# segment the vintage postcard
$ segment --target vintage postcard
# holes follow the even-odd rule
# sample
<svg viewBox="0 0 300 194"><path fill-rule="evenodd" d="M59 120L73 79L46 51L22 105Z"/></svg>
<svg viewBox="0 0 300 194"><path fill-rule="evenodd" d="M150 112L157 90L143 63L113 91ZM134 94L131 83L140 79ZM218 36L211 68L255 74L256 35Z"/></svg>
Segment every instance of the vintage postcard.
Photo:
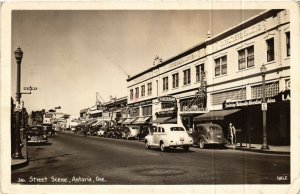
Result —
<svg viewBox="0 0 300 194"><path fill-rule="evenodd" d="M163 1L43 2L16 2L1 3L1 192L6 193L121 193L299 193L299 98L299 3L293 1L271 2L240 1L232 2Z"/></svg>

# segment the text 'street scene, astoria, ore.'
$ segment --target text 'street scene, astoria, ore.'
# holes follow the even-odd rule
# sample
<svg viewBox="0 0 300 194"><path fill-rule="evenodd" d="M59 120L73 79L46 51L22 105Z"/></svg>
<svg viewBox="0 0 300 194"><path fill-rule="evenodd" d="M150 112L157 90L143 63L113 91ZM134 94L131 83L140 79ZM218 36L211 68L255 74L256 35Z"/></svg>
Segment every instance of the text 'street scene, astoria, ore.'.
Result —
<svg viewBox="0 0 300 194"><path fill-rule="evenodd" d="M291 39L291 9L208 10L14 10L11 14L11 109L10 125L11 149L11 184L16 185L207 185L279 184L284 186L292 183L290 154L291 138Z"/></svg>

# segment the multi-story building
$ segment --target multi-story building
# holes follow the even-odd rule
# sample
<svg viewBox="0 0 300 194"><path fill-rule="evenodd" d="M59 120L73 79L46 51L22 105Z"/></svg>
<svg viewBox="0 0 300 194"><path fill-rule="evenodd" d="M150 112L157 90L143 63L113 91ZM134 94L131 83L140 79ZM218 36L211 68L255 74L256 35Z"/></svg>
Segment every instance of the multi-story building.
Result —
<svg viewBox="0 0 300 194"><path fill-rule="evenodd" d="M85 109L80 110L80 117L84 119L94 118L100 121L102 120L103 121L103 125L109 126L110 125L118 125L122 123L127 117L127 96L119 98L111 98L110 101L103 103L98 103L95 105Z"/></svg>
<svg viewBox="0 0 300 194"><path fill-rule="evenodd" d="M200 122L212 121L221 124L226 131L229 122L233 122L237 128L242 129L244 140L258 143L262 143L262 112L261 108L262 88L262 74L260 69L264 65L267 69L265 76L266 84L266 96L268 104L267 111L267 127L268 139L271 144L289 144L290 130L290 19L289 10L268 10L254 17L215 36L208 35L206 40L183 52L164 61L160 61L148 69L127 79L128 87L128 104L131 118L152 117L152 123L161 122L173 122L176 117L176 122L184 124L187 129L192 130L194 125ZM177 106L171 105L175 98Z"/></svg>

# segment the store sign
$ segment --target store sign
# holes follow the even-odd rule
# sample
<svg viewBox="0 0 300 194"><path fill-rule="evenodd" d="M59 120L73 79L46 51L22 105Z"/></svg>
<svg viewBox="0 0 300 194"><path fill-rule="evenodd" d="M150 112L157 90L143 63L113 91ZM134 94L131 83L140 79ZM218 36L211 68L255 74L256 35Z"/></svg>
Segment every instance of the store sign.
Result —
<svg viewBox="0 0 300 194"><path fill-rule="evenodd" d="M255 99L253 100L246 100L242 101L228 102L225 101L223 104L223 109L230 108L245 107L245 106L258 105L262 104L262 99ZM276 102L275 98L267 98L267 103L274 103Z"/></svg>
<svg viewBox="0 0 300 194"><path fill-rule="evenodd" d="M206 111L206 108L202 107L200 107L197 105L193 105L191 106L184 106L182 107L182 111Z"/></svg>
<svg viewBox="0 0 300 194"><path fill-rule="evenodd" d="M280 101L290 101L291 99L291 97L290 90L287 90L279 94L280 96Z"/></svg>
<svg viewBox="0 0 300 194"><path fill-rule="evenodd" d="M158 116L156 117L162 117L173 116L177 114L177 109L173 110L169 110L161 111L154 113Z"/></svg>
<svg viewBox="0 0 300 194"><path fill-rule="evenodd" d="M160 96L162 97L158 97L158 101L161 102L176 102L176 98L172 96Z"/></svg>
<svg viewBox="0 0 300 194"><path fill-rule="evenodd" d="M128 104L128 107L133 107L142 106L150 104L152 104L152 100L147 100L143 101L130 104Z"/></svg>

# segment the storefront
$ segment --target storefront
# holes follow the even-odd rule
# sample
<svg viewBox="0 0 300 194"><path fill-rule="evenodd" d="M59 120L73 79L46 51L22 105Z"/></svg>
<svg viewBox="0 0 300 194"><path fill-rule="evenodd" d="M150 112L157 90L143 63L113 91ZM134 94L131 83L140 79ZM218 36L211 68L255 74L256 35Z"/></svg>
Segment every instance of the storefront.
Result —
<svg viewBox="0 0 300 194"><path fill-rule="evenodd" d="M154 113L155 115L155 119L151 122L154 124L160 124L171 123L176 124L177 122L177 101L175 97L171 96L163 96L159 97L155 100L156 108L155 110L158 110Z"/></svg>
<svg viewBox="0 0 300 194"><path fill-rule="evenodd" d="M273 97L267 98L267 111L266 115L267 123L267 135L268 143L274 145L290 145L290 90L286 90ZM242 129L243 142L251 143L255 143L262 144L262 112L261 99L254 99L252 100L247 100L231 102L224 102L223 105L224 109L229 110L239 108L241 113L235 117L230 120L227 120L227 122L233 122L237 128Z"/></svg>

